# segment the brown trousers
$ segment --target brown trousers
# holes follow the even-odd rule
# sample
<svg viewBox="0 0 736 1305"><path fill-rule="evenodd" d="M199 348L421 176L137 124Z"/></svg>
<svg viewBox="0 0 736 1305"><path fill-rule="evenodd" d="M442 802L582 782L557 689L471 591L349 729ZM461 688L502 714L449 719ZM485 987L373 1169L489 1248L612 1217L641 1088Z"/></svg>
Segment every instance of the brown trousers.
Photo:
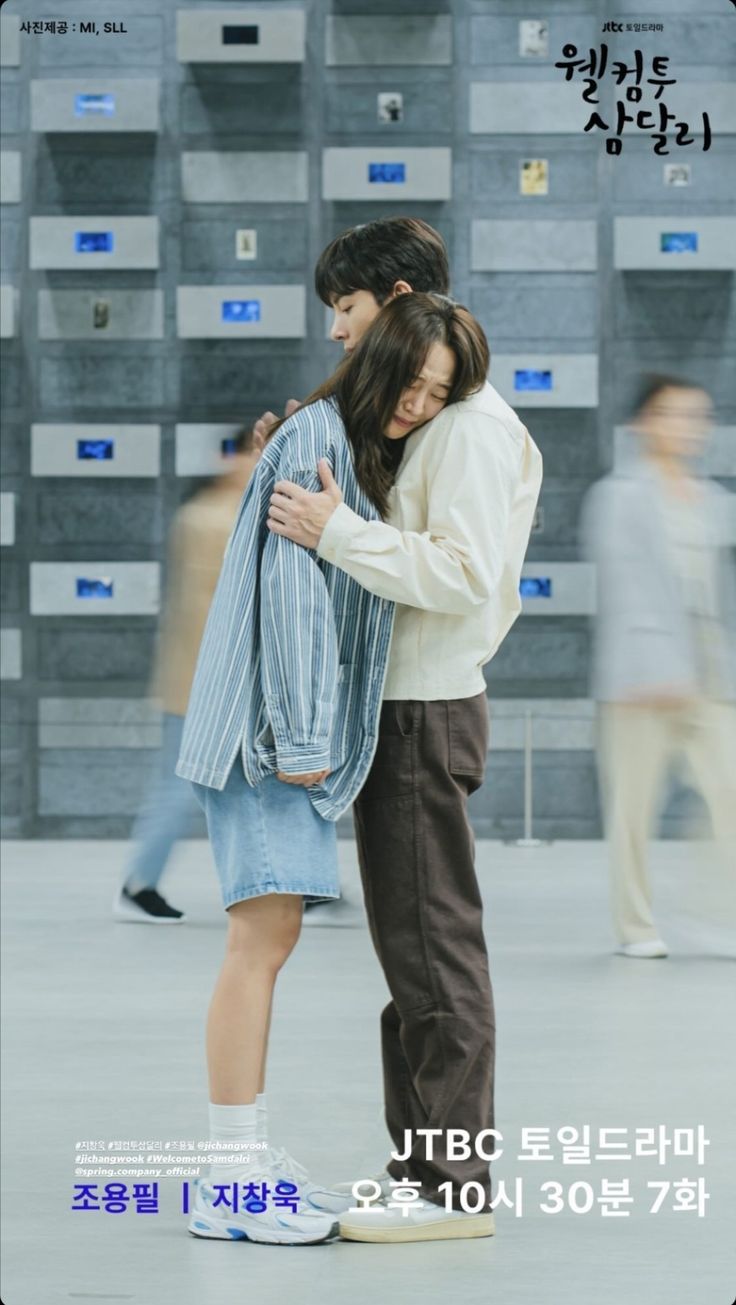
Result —
<svg viewBox="0 0 736 1305"><path fill-rule="evenodd" d="M467 797L482 784L488 743L488 712L485 693L469 699L434 701L386 701L382 708L378 747L369 777L354 806L359 858L370 931L392 998L381 1017L386 1122L396 1149L404 1153L404 1130L441 1129L444 1136L434 1139L434 1157L428 1160L426 1139L416 1137L408 1161L388 1164L391 1177L419 1180L424 1198L444 1205L439 1183L452 1182L453 1207L459 1210L458 1189L469 1180L480 1183L490 1200L489 1164L474 1153L476 1134L493 1126L494 1009L482 923L482 904L474 866L474 840L467 816ZM469 1159L449 1159L446 1132L449 1128L467 1130L472 1151ZM493 1152L492 1139L485 1138L482 1149Z"/></svg>

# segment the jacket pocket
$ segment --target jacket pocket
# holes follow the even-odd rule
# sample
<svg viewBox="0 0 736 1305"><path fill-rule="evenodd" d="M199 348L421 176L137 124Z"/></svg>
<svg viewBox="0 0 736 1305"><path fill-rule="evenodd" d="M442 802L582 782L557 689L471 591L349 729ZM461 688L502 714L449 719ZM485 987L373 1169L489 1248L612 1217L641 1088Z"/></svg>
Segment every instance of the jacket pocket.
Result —
<svg viewBox="0 0 736 1305"><path fill-rule="evenodd" d="M448 750L450 774L469 778L472 782L469 792L476 791L482 784L486 766L489 736L489 720L487 699L484 693L468 699L447 700Z"/></svg>
<svg viewBox="0 0 736 1305"><path fill-rule="evenodd" d="M415 743L418 720L418 704L412 701L389 701L384 702L381 711L378 743L371 768L360 795L360 800L365 802L378 801L383 802L410 797L414 793L416 780L416 748Z"/></svg>

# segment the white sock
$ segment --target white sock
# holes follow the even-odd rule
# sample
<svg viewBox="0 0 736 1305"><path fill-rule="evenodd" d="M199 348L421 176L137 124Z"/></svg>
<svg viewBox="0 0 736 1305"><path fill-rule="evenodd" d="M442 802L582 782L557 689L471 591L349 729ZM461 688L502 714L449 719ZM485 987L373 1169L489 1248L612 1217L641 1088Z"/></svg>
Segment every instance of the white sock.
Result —
<svg viewBox="0 0 736 1305"><path fill-rule="evenodd" d="M257 1140L267 1144L268 1138L267 1103L265 1093L259 1093L256 1097Z"/></svg>
<svg viewBox="0 0 736 1305"><path fill-rule="evenodd" d="M257 1140L257 1125L256 1102L240 1105L224 1105L209 1103L209 1139L215 1141L240 1144L244 1149ZM243 1175L248 1170L248 1162L240 1164L216 1164L210 1165L208 1177L210 1182L226 1184ZM222 1151L223 1159L229 1152ZM249 1155L254 1156L255 1152L251 1151Z"/></svg>

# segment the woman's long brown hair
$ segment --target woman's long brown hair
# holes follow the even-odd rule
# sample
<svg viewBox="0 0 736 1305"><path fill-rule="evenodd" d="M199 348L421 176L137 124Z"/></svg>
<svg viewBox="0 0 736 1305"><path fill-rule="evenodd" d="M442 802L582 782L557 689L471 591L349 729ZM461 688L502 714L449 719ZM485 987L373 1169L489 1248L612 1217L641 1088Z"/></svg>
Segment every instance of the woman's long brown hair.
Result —
<svg viewBox="0 0 736 1305"><path fill-rule="evenodd" d="M453 404L483 387L491 359L484 330L467 309L438 294L408 293L397 296L383 308L350 356L346 357L331 377L307 397L300 408L334 395L344 423L358 484L384 518L387 514L389 494L402 458L405 440L389 440L383 433L396 412L402 392L409 387L422 370L429 348L436 343L445 344L455 356L455 367L446 403ZM269 439L288 418L283 418L270 429Z"/></svg>

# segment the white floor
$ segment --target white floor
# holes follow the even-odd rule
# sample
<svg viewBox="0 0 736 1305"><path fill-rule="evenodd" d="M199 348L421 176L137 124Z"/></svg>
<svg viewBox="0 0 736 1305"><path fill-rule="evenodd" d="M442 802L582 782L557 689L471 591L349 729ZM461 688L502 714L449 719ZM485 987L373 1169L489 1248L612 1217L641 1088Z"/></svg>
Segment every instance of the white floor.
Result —
<svg viewBox="0 0 736 1305"><path fill-rule="evenodd" d="M181 846L163 888L190 916L186 926L164 929L112 924L109 904L127 851L121 842L4 844L4 1300L10 1305L49 1305L77 1300L192 1305L224 1301L247 1305L366 1305L370 1302L487 1305L731 1305L736 1291L733 1245L734 1167L736 1160L736 946L718 920L715 894L701 894L708 855L701 845L657 844L652 857L659 923L672 951L667 961L636 962L612 956L606 909L605 850L601 844L569 843L525 851L486 841L478 849L498 1018L497 1125L505 1137L505 1155L494 1167L494 1181L523 1179L524 1214L499 1209L495 1239L416 1246L333 1245L309 1248L280 1248L198 1241L187 1235L180 1207L182 1179L161 1179L159 1214L71 1212L77 1141L206 1139L203 1024L223 945L224 923L205 843ZM274 1019L268 1091L273 1134L322 1181L364 1176L381 1167L388 1154L382 1115L377 1019L386 991L365 930L307 929L282 976ZM703 1167L688 1157L569 1165L536 1163L518 1160L521 1126L558 1127L624 1128L704 1126L710 1142ZM542 1182L588 1183L599 1196L602 1181L625 1178L635 1199L629 1216L539 1212ZM659 1214L648 1213L655 1193L646 1182L702 1179L709 1194L705 1217L672 1208L673 1188ZM358 894L353 845L342 843L348 891ZM708 896L699 920L689 910Z"/></svg>

